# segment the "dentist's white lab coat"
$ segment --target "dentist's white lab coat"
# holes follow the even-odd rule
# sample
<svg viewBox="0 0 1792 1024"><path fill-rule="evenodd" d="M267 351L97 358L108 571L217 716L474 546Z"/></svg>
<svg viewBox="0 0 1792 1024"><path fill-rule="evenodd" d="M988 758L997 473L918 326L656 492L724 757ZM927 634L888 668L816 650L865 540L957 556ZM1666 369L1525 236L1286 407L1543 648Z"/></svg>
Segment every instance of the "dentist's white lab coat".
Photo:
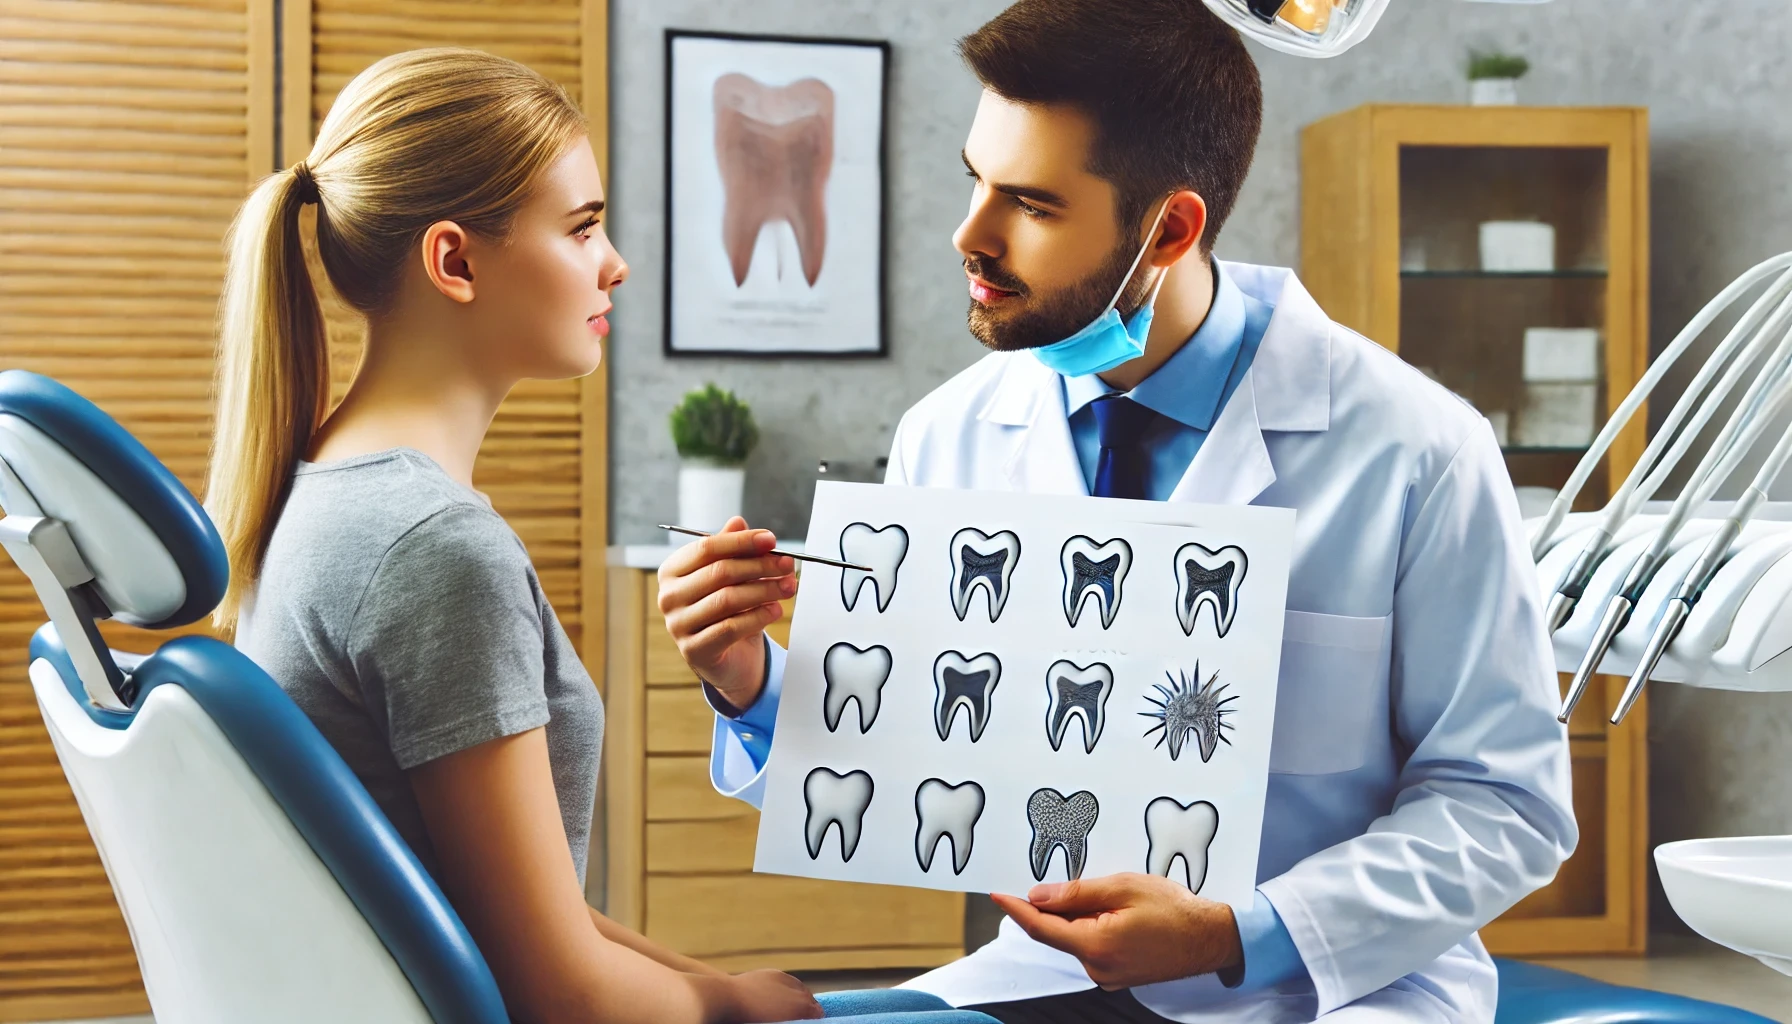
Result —
<svg viewBox="0 0 1792 1024"><path fill-rule="evenodd" d="M1168 1018L1187 1022L1492 1022L1496 999L1496 972L1475 931L1551 878L1576 845L1566 734L1555 718L1558 690L1514 493L1490 427L1475 411L1387 351L1327 319L1290 270L1226 264L1239 288L1276 307L1259 352L1169 500L1278 506L1298 510L1259 874L1260 886L1287 926L1311 978L1254 993L1229 992L1211 975L1134 989L1142 1003ZM1085 495L1057 376L1026 353L990 355L915 404L897 427L887 483ZM1092 983L1075 959L1032 941L1007 921L992 944L910 983L959 1006L1088 989Z"/></svg>

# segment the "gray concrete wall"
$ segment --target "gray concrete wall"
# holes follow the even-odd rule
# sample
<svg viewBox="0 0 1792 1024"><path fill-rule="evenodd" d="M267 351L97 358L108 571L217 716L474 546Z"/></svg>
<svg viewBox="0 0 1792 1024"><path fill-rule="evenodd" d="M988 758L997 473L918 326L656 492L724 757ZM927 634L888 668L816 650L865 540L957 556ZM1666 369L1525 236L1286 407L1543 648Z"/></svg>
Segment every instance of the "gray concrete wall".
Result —
<svg viewBox="0 0 1792 1024"><path fill-rule="evenodd" d="M816 458L873 458L886 450L893 425L906 406L982 352L962 328L966 294L950 238L969 198L957 156L978 92L952 52L953 41L1002 8L1004 0L828 0L613 0L613 233L634 274L618 297L613 344L613 535L628 543L657 541L652 525L675 513L675 461L664 417L683 390L712 378L752 402L765 438L749 467L748 510L754 521L792 535L804 531ZM1252 175L1218 249L1225 258L1292 265L1299 260L1297 132L1303 124L1368 101L1455 102L1466 96L1460 68L1469 46L1495 46L1528 55L1534 68L1519 88L1529 103L1643 105L1651 109L1652 325L1657 347L1742 269L1792 245L1792 117L1784 106L1792 87L1792 16L1783 0L1741 0L1723 5L1665 3L1660 0L1564 0L1536 7L1439 0L1396 0L1374 37L1341 59L1308 62L1258 50L1266 92L1265 128ZM885 38L894 43L888 279L890 358L857 362L666 359L662 356L663 29L667 27ZM1654 841L1690 836L1792 831L1792 696L1725 695L1662 685L1656 691L1652 723Z"/></svg>

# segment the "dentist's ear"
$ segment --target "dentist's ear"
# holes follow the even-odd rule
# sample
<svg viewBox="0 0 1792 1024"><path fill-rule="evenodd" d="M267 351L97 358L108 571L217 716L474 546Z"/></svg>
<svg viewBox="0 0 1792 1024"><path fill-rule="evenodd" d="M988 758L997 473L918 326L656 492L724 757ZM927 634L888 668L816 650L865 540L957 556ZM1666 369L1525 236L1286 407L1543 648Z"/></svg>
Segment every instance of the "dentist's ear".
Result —
<svg viewBox="0 0 1792 1024"><path fill-rule="evenodd" d="M1157 240L1146 261L1152 266L1165 267L1178 262L1192 249L1199 253L1198 244L1206 227L1207 215L1205 203L1198 193L1191 190L1182 190L1174 193L1168 198Z"/></svg>
<svg viewBox="0 0 1792 1024"><path fill-rule="evenodd" d="M421 250L425 273L436 290L446 297L458 303L470 303L474 298L474 277L470 250L471 234L453 221L440 221L429 226L422 237Z"/></svg>

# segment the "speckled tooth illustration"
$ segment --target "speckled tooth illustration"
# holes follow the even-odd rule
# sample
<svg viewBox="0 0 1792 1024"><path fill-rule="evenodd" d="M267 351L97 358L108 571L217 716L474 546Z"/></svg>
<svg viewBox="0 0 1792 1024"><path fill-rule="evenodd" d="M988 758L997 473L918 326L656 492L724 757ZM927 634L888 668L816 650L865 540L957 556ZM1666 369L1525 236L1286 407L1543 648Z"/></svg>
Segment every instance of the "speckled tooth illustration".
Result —
<svg viewBox="0 0 1792 1024"><path fill-rule="evenodd" d="M943 838L950 840L953 854L952 863L954 874L962 874L972 854L975 826L985 806L985 792L974 780L952 785L938 778L930 778L922 783L916 793L917 830L916 843L917 862L923 872L930 871L937 846Z"/></svg>
<svg viewBox="0 0 1792 1024"><path fill-rule="evenodd" d="M1003 530L991 535L975 528L964 528L954 534L948 546L952 568L951 595L954 610L960 622L965 619L969 610L973 591L980 589L986 594L989 622L998 620L1009 597L1011 578L1021 554L1021 543L1015 532Z"/></svg>
<svg viewBox="0 0 1792 1024"><path fill-rule="evenodd" d="M874 794L875 787L871 776L863 770L855 770L841 775L825 767L817 767L810 772L804 783L804 797L807 810L805 829L808 852L812 859L819 859L825 837L830 827L838 827L842 861L850 861L856 851L861 835L863 819Z"/></svg>
<svg viewBox="0 0 1792 1024"><path fill-rule="evenodd" d="M1028 816L1033 832L1030 854L1030 865L1036 881L1044 881L1053 851L1060 848L1064 851L1068 879L1079 879L1086 863L1088 838L1099 818L1099 801L1090 791L1078 791L1067 798L1055 789L1043 788L1034 792L1028 802Z"/></svg>
<svg viewBox="0 0 1792 1024"><path fill-rule="evenodd" d="M1174 861L1179 858L1183 861L1185 885L1193 892L1199 892L1204 882L1208 864L1208 852L1219 825L1219 815L1214 805L1203 800L1184 804L1170 797L1159 797L1150 802L1145 813L1145 826L1148 840L1147 873L1169 877Z"/></svg>
<svg viewBox="0 0 1792 1024"><path fill-rule="evenodd" d="M869 581L875 590L877 607L880 613L887 610L896 592L899 570L908 550L909 538L905 528L894 524L878 528L856 521L843 529L840 539L840 556L842 560L871 568L872 572L853 569L842 569L841 591L844 607L849 612L855 609L862 588Z"/></svg>
<svg viewBox="0 0 1792 1024"><path fill-rule="evenodd" d="M1046 674L1048 692L1047 735L1054 751L1060 750L1070 720L1081 719L1085 752L1092 752L1105 727L1106 703L1114 688L1114 673L1110 666L1097 662L1085 667L1065 659L1052 664Z"/></svg>
<svg viewBox="0 0 1792 1024"><path fill-rule="evenodd" d="M877 718L881 705L882 690L891 675L893 660L889 649L881 645L860 649L849 643L840 642L833 645L826 652L823 659L824 693L823 710L825 723L830 733L836 731L848 701L857 700L860 734L867 733Z"/></svg>
<svg viewBox="0 0 1792 1024"><path fill-rule="evenodd" d="M1177 586L1177 616L1186 636L1193 634L1200 610L1204 607L1211 608L1218 637L1225 637L1235 617L1239 590L1246 576L1249 561L1244 550L1236 546L1225 546L1214 552L1198 543L1187 543L1178 549L1174 558Z"/></svg>
<svg viewBox="0 0 1792 1024"><path fill-rule="evenodd" d="M1121 606L1124 582L1132 563L1132 548L1126 540L1117 538L1099 544L1089 537L1079 535L1069 539L1061 550L1060 560L1064 583L1063 605L1067 621L1074 629L1088 599L1094 597L1103 629L1110 628Z"/></svg>

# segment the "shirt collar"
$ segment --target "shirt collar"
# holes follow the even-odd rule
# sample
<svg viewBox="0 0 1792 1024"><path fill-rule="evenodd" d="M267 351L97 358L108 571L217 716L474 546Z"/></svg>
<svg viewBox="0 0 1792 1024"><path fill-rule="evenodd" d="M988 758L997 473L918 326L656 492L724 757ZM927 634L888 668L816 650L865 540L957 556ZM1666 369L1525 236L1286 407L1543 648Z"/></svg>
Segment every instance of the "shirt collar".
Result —
<svg viewBox="0 0 1792 1024"><path fill-rule="evenodd" d="M1202 432L1211 429L1227 381L1242 346L1246 322L1245 297L1217 259L1212 261L1216 289L1209 311L1194 335L1166 362L1130 392L1128 396L1156 412ZM1094 400L1117 393L1095 374L1062 378L1068 415L1074 415Z"/></svg>

